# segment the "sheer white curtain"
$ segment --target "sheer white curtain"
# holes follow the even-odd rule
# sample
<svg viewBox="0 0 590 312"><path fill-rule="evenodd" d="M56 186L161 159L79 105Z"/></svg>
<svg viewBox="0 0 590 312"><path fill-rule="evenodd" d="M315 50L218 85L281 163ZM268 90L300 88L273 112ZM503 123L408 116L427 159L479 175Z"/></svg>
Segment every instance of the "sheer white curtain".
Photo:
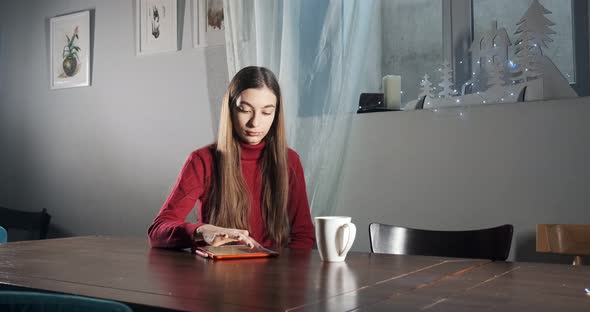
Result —
<svg viewBox="0 0 590 312"><path fill-rule="evenodd" d="M380 89L381 65L381 20L379 0L246 0L242 1L224 0L226 31L226 43L229 77L233 76L239 69L251 65L268 67L278 76L282 89L285 108L289 144L300 155L305 171L308 194L313 216L337 214L337 199L343 162L346 153L353 116L357 109L360 92L374 92Z"/></svg>

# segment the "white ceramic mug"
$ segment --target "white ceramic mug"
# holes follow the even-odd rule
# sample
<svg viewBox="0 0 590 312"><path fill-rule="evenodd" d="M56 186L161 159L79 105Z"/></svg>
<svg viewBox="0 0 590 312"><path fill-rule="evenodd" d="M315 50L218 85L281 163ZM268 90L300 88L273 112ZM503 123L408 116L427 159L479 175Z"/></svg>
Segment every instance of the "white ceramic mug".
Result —
<svg viewBox="0 0 590 312"><path fill-rule="evenodd" d="M339 262L344 260L354 241L356 234L356 226L351 221L351 217L329 216L315 217L315 229L317 245L320 256L323 261L334 262Z"/></svg>

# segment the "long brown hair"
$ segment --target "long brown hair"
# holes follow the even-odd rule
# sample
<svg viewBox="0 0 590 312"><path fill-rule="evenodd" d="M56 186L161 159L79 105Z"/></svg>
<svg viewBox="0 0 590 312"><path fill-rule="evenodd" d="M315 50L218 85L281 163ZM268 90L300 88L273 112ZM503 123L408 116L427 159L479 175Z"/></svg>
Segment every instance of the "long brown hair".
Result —
<svg viewBox="0 0 590 312"><path fill-rule="evenodd" d="M286 139L281 92L277 79L271 71L263 67L250 66L242 69L233 77L223 98L217 141L215 148L215 166L216 174L210 194L210 206L209 223L222 227L242 229L249 229L250 196L240 167L240 150L239 139L234 129L232 112L236 107L236 102L241 93L247 89L269 88L277 98L274 120L267 134L264 138L265 144L260 161L260 165L262 169L262 189L261 208L267 236L279 247L286 243L290 231L287 210L289 180L287 159L288 149Z"/></svg>

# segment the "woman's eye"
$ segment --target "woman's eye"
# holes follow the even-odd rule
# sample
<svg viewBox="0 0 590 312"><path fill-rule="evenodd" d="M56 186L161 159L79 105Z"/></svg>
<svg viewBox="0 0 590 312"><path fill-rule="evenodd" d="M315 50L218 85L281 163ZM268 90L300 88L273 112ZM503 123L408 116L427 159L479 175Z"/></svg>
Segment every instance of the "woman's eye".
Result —
<svg viewBox="0 0 590 312"><path fill-rule="evenodd" d="M238 111L246 113L250 113L252 111L247 109L246 109L239 107L238 106Z"/></svg>

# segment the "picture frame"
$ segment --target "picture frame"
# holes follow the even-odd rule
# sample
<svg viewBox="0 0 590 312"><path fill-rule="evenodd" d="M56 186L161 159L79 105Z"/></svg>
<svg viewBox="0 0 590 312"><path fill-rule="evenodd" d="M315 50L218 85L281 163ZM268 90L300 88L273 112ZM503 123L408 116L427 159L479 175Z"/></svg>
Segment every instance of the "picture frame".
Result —
<svg viewBox="0 0 590 312"><path fill-rule="evenodd" d="M223 0L192 0L192 13L193 47L196 48L211 46L220 46L225 45L225 28L224 13Z"/></svg>
<svg viewBox="0 0 590 312"><path fill-rule="evenodd" d="M178 51L178 4L177 0L136 0L136 55L144 55Z"/></svg>
<svg viewBox="0 0 590 312"><path fill-rule="evenodd" d="M49 50L50 64L50 89L56 89L90 86L90 73L91 69L90 64L91 58L90 17L90 11L84 11L76 13L70 14L50 18L49 24L50 44Z"/></svg>

